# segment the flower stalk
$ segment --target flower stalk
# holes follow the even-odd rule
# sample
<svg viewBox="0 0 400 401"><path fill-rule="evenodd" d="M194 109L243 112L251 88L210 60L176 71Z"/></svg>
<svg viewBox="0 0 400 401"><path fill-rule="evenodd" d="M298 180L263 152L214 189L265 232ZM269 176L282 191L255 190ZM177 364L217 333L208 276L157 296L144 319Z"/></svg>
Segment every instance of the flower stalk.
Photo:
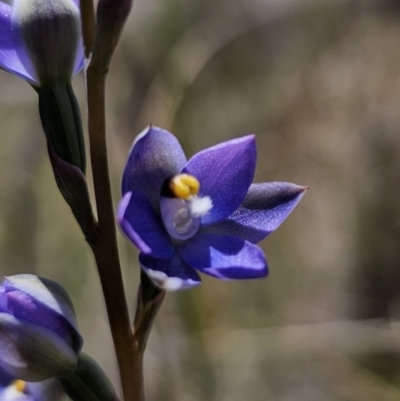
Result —
<svg viewBox="0 0 400 401"><path fill-rule="evenodd" d="M98 234L96 242L90 244L94 254L100 278L119 368L123 393L125 401L144 401L143 372L143 353L144 349L133 332L126 300L119 258L116 236L116 226L115 222L108 165L105 122L105 86L109 62L116 43L110 49L111 53L103 57L105 51L99 47L103 44L97 39L103 35L98 25L94 34L93 32L94 22L93 4L92 0L81 0L82 20L82 30L84 37L85 51L86 57L91 56L91 61L86 70L90 151L98 219ZM119 30L124 26L119 21Z"/></svg>
<svg viewBox="0 0 400 401"><path fill-rule="evenodd" d="M138 386L132 379L137 374L133 371L134 363L131 328L122 277L116 238L116 231L108 167L105 129L104 106L105 84L106 76L96 70L95 66L90 65L87 72L87 82L90 150L96 201L98 218L98 239L91 247L95 257L106 305L111 330L118 362L125 401L141 401L141 398L136 398L137 390L133 385Z"/></svg>
<svg viewBox="0 0 400 401"><path fill-rule="evenodd" d="M146 347L148 338L155 318L162 303L166 293L167 292L155 286L146 273L141 269L141 285L140 285L137 299L136 312L133 326L134 328L133 334L135 343L136 343L139 350L143 354Z"/></svg>

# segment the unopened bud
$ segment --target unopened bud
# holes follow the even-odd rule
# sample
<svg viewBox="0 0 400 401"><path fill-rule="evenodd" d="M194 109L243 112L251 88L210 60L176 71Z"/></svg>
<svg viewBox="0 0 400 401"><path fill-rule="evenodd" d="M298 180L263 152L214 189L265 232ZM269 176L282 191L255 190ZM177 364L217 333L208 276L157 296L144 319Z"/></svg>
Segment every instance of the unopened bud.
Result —
<svg viewBox="0 0 400 401"><path fill-rule="evenodd" d="M30 381L40 381L50 378L70 374L76 367L79 354L83 344L83 340L78 330L75 315L70 297L62 287L53 281L33 275L24 274L7 277L0 287L0 364L10 375L21 380Z"/></svg>
<svg viewBox="0 0 400 401"><path fill-rule="evenodd" d="M71 0L14 0L12 12L12 21L15 33L20 36L21 45L20 58L25 67L40 85L51 85L55 83L65 83L70 81L74 72L80 36L80 14L77 5Z"/></svg>

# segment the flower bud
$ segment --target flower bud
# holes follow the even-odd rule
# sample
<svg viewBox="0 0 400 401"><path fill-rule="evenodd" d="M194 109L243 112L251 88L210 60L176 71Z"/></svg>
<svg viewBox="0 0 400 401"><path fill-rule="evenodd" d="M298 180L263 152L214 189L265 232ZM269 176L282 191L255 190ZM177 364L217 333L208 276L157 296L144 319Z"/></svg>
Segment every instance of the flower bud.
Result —
<svg viewBox="0 0 400 401"><path fill-rule="evenodd" d="M131 0L99 0L97 11L97 20L95 40L92 57L92 63L98 70L108 70L109 65L122 32L123 28L130 13L133 1Z"/></svg>
<svg viewBox="0 0 400 401"><path fill-rule="evenodd" d="M76 56L80 39L80 14L77 5L71 0L14 0L12 12L12 22L17 41L23 49L19 53L21 61L28 72L42 85L51 85L55 83L65 83L70 81L75 69Z"/></svg>
<svg viewBox="0 0 400 401"><path fill-rule="evenodd" d="M14 275L6 278L0 288L0 365L12 376L22 380L31 381L41 381L53 377L69 374L76 368L78 356L83 344L83 340L78 330L74 310L70 297L62 287L53 281L33 275Z"/></svg>

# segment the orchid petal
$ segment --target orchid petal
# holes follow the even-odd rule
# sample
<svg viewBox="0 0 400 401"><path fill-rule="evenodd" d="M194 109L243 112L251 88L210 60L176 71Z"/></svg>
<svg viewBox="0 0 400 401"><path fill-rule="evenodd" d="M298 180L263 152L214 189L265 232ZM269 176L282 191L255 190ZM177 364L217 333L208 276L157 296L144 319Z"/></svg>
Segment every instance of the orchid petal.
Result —
<svg viewBox="0 0 400 401"><path fill-rule="evenodd" d="M272 182L268 183L252 184L241 206L226 220L213 226L207 227L207 232L211 232L217 234L225 234L233 235L253 243L258 243L271 233L276 230L297 205L304 194L307 188L290 183L280 182Z"/></svg>
<svg viewBox="0 0 400 401"><path fill-rule="evenodd" d="M174 248L162 223L161 217L157 214L149 200L142 192L136 191L131 192L127 192L120 203L118 210L118 220L122 229L129 239L138 247L141 252L157 257L165 259L171 258L173 254Z"/></svg>
<svg viewBox="0 0 400 401"><path fill-rule="evenodd" d="M172 291L175 290L185 289L197 286L201 283L201 279L196 271L184 262L177 252L175 252L171 259L157 259L142 253L139 256L140 263L143 269L149 277L154 283L154 284L163 289Z"/></svg>
<svg viewBox="0 0 400 401"><path fill-rule="evenodd" d="M32 394L34 401L57 401L65 398L65 393L60 383L57 379L49 379L38 383L36 382L31 382L27 383L27 393Z"/></svg>
<svg viewBox="0 0 400 401"><path fill-rule="evenodd" d="M83 41L81 37L78 43L73 71L73 76L77 75L84 67L85 60L84 51Z"/></svg>
<svg viewBox="0 0 400 401"><path fill-rule="evenodd" d="M123 196L129 191L137 190L141 191L146 195L153 204L153 206L158 207L162 185L167 178L173 175L180 173L186 162L186 158L182 149L177 139L169 132L158 127L150 126L143 131L136 139L130 152L123 176L122 187Z"/></svg>
<svg viewBox="0 0 400 401"><path fill-rule="evenodd" d="M0 366L0 388L6 387L7 386L14 380L12 376L5 370ZM1 401L1 397L0 399Z"/></svg>
<svg viewBox="0 0 400 401"><path fill-rule="evenodd" d="M10 5L0 2L0 28L1 32L0 39L0 68L6 71L18 76L27 81L33 84L37 84L32 74L28 72L21 60L21 54L26 60L28 58L24 49L19 42L12 27L12 8Z"/></svg>
<svg viewBox="0 0 400 401"><path fill-rule="evenodd" d="M73 71L73 76L77 75L84 67L85 59L84 46L82 37L81 36L78 42ZM80 11L80 0L72 0L79 9L79 13Z"/></svg>
<svg viewBox="0 0 400 401"><path fill-rule="evenodd" d="M202 151L193 156L188 162L183 171L192 175L198 179L200 183L200 196L210 196L213 206L209 213L202 217L202 224L207 225L222 221L232 214L240 205L244 199L254 176L256 161L256 153L255 140L253 135L228 141Z"/></svg>
<svg viewBox="0 0 400 401"><path fill-rule="evenodd" d="M210 234L198 233L196 236L182 244L178 245L178 251L185 262L192 267L212 276L222 279L247 279L265 277L268 273L267 263L263 251L257 246L247 241L231 236L223 236Z"/></svg>
<svg viewBox="0 0 400 401"><path fill-rule="evenodd" d="M5 401L37 401L39 400L35 400L33 396L24 394L19 391L18 390L14 384L11 384L11 385L4 389L5 390L0 391L0 400Z"/></svg>
<svg viewBox="0 0 400 401"><path fill-rule="evenodd" d="M12 291L7 295L9 312L17 319L46 328L65 340L69 339L72 333L74 333L74 338L71 344L76 351L80 350L83 342L78 332L74 330L65 318L61 315L57 314L45 305L37 301L21 291Z"/></svg>
<svg viewBox="0 0 400 401"><path fill-rule="evenodd" d="M36 316L27 316L26 320L32 323L40 325L39 320L47 320L44 326L50 328L50 325L56 325L53 331L57 332L57 328L63 331L68 327L68 331L74 336L74 348L78 351L82 348L83 340L79 333L78 327L72 302L67 292L60 286L52 281L45 278L27 274L22 274L7 277L3 284L7 295L8 307L10 310L10 304L16 310L11 313L16 316L26 313L26 308L36 308L36 313L30 313ZM15 291L16 294L19 292L26 295L31 299L31 303L17 295L11 295Z"/></svg>

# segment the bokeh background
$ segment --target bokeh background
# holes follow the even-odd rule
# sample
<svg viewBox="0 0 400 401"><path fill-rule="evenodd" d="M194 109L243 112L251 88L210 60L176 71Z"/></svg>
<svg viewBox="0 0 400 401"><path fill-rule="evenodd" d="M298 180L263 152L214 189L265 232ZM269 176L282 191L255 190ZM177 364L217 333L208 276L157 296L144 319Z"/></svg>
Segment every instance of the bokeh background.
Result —
<svg viewBox="0 0 400 401"><path fill-rule="evenodd" d="M163 127L177 134L189 156L203 148L248 133L256 133L258 148L257 181L288 181L311 186L298 207L276 233L262 243L270 263L270 276L265 280L242 282L222 282L205 276L202 287L189 291L168 294L151 335L145 363L147 395L149 401L333 401L400 400L400 2L379 0L137 0L111 67L108 85L108 140L115 198L117 206L121 174L132 140L149 122ZM30 272L51 277L64 285L72 295L85 341L85 351L96 358L118 387L116 364L102 296L92 255L54 183L38 115L36 94L25 82L0 71L0 275ZM119 234L120 247L127 293L133 310L139 275L136 250ZM85 114L83 79L80 75L73 83Z"/></svg>

